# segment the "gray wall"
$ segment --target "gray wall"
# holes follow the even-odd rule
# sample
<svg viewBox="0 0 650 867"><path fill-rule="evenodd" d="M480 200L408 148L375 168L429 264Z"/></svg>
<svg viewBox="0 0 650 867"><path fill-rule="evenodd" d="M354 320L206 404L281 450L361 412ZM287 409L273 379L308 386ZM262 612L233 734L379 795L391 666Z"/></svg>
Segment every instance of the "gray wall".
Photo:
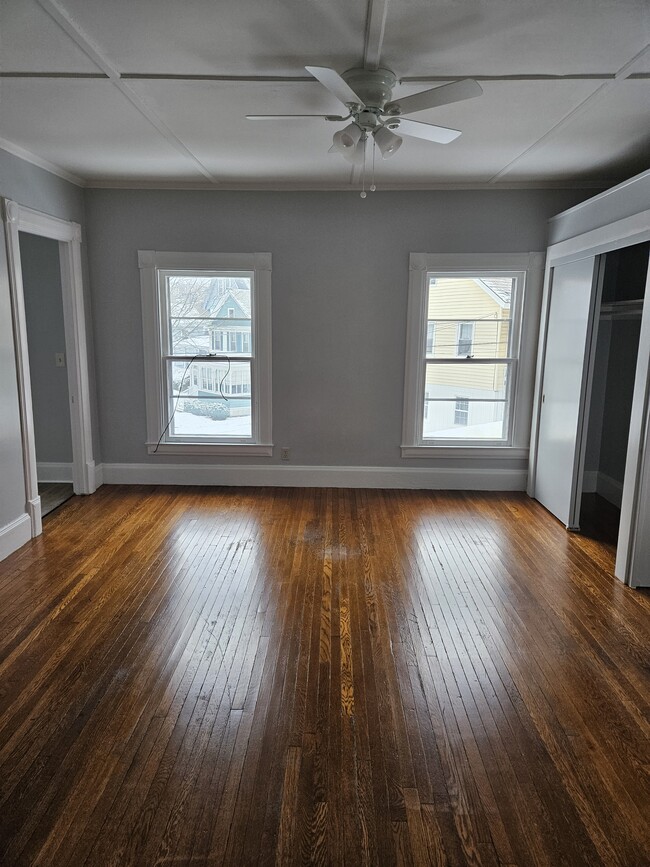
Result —
<svg viewBox="0 0 650 867"><path fill-rule="evenodd" d="M30 373L37 462L72 463L72 439L70 419L67 368L55 366L55 353L65 353L65 336L60 271L59 246L57 241L20 232L20 249L28 340Z"/></svg>
<svg viewBox="0 0 650 867"><path fill-rule="evenodd" d="M375 192L363 200L353 192L253 192L88 190L86 202L103 462L108 463L214 462L214 458L146 455L141 313L137 250L225 252L270 251L273 255L273 439L276 447L290 447L292 464L358 466L436 466L436 461L404 460L400 457L409 252L525 252L545 249L547 218L586 197L584 190ZM268 463L270 459L249 459L249 463ZM239 457L222 463L243 463Z"/></svg>
<svg viewBox="0 0 650 867"><path fill-rule="evenodd" d="M18 518L25 512L25 496L15 361L15 357L5 245L0 241L0 369L2 373L0 379L0 529ZM81 189L0 149L0 196L51 215L84 224L84 197Z"/></svg>

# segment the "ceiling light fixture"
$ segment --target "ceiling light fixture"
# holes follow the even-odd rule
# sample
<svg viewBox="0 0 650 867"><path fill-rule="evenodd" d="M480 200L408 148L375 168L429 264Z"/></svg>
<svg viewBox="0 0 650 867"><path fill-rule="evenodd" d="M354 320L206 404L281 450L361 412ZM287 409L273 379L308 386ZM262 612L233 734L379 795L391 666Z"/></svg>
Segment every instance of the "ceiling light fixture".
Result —
<svg viewBox="0 0 650 867"><path fill-rule="evenodd" d="M354 121L343 129L336 132L333 137L333 147L345 156L354 151L363 133L361 128Z"/></svg>
<svg viewBox="0 0 650 867"><path fill-rule="evenodd" d="M320 117L330 122L351 121L345 128L334 134L331 151L338 152L355 165L363 164L362 195L365 199L365 163L366 145L369 135L373 135L373 168L375 144L384 160L396 153L402 143L402 137L391 131L398 129L404 135L442 144L450 143L461 134L459 130L411 120L403 115L451 104L481 95L482 87L473 79L459 80L395 100L391 97L398 78L391 70L381 67L373 69L357 68L349 69L341 75L332 68L307 66L306 70L346 107L348 115L246 115L251 120L281 120ZM375 188L373 172L371 191Z"/></svg>
<svg viewBox="0 0 650 867"><path fill-rule="evenodd" d="M386 126L382 126L372 132L374 140L384 160L396 153L403 141L401 137L393 133Z"/></svg>

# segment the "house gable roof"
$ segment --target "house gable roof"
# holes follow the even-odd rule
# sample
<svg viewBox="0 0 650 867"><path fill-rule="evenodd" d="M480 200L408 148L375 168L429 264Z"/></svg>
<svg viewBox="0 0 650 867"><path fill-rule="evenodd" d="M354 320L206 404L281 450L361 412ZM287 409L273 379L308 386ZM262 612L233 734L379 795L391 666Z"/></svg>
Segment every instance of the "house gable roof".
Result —
<svg viewBox="0 0 650 867"><path fill-rule="evenodd" d="M512 278L475 278L475 282L502 308L510 308L512 289Z"/></svg>

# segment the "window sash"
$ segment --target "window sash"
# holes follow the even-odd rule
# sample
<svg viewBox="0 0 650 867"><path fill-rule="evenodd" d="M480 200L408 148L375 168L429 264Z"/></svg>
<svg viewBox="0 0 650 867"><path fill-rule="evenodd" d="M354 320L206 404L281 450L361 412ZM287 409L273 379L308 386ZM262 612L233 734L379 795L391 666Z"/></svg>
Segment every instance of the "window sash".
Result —
<svg viewBox="0 0 650 867"><path fill-rule="evenodd" d="M161 364L161 382L163 391L161 409L163 414L162 427L165 432L162 442L173 444L187 442L211 443L217 445L253 443L257 441L256 434L258 427L257 411L258 401L256 397L254 380L256 336L256 283L254 271L236 269L225 271L206 269L199 272L180 269L158 269L157 291L160 314ZM226 322L230 325L250 322L250 336L251 350L247 354L230 350L216 355L185 355L173 352L172 339L172 320L177 320L185 317L172 316L169 303L169 278L179 276L228 277L247 277L250 281L250 296L251 318L246 320L234 318L234 308L227 308L228 317L196 317L207 321ZM207 436L195 437L186 435L176 436L171 433L172 417L181 395L174 393L172 372L173 362L199 363L203 364L213 362L222 363L228 359L235 363L247 363L250 367L250 391L244 395L236 395L241 399L249 400L251 405L251 435L246 437ZM223 396L216 394L214 399L223 401L227 397L233 397L229 392ZM198 389L203 391L202 375L199 374ZM213 397L201 395L200 399L209 400Z"/></svg>
<svg viewBox="0 0 650 867"><path fill-rule="evenodd" d="M451 357L453 358L437 359L425 358L422 375L423 390L421 399L418 423L419 437L419 442L424 445L453 443L465 445L475 443L482 445L493 443L502 444L511 442L514 407L514 402L512 398L514 394L518 358L463 358ZM503 436L490 439L478 440L471 437L456 437L453 441L445 438L433 437L425 437L423 430L424 407L428 404L439 403L450 403L458 400L457 396L431 397L426 396L426 372L428 367L437 366L444 367L451 365L470 365L479 368L486 365L501 366L505 368L506 391L504 398L494 397L481 398L477 397L462 398L470 403L502 403L506 405L506 412L504 418L504 431ZM467 387L472 388L471 383Z"/></svg>

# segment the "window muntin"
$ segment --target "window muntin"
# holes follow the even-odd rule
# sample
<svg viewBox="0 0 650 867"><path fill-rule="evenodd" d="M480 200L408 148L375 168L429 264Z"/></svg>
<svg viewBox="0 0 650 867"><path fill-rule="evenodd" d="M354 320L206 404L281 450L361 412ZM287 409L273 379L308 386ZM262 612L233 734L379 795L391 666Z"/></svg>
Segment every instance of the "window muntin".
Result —
<svg viewBox="0 0 650 867"><path fill-rule="evenodd" d="M420 441L423 445L474 443L508 444L510 437L513 385L516 374L516 348L513 343L512 315L522 275L502 273L427 273L424 304L426 323L423 333L424 345L420 363L424 365L419 419ZM431 333L435 333L435 343L430 340Z"/></svg>

